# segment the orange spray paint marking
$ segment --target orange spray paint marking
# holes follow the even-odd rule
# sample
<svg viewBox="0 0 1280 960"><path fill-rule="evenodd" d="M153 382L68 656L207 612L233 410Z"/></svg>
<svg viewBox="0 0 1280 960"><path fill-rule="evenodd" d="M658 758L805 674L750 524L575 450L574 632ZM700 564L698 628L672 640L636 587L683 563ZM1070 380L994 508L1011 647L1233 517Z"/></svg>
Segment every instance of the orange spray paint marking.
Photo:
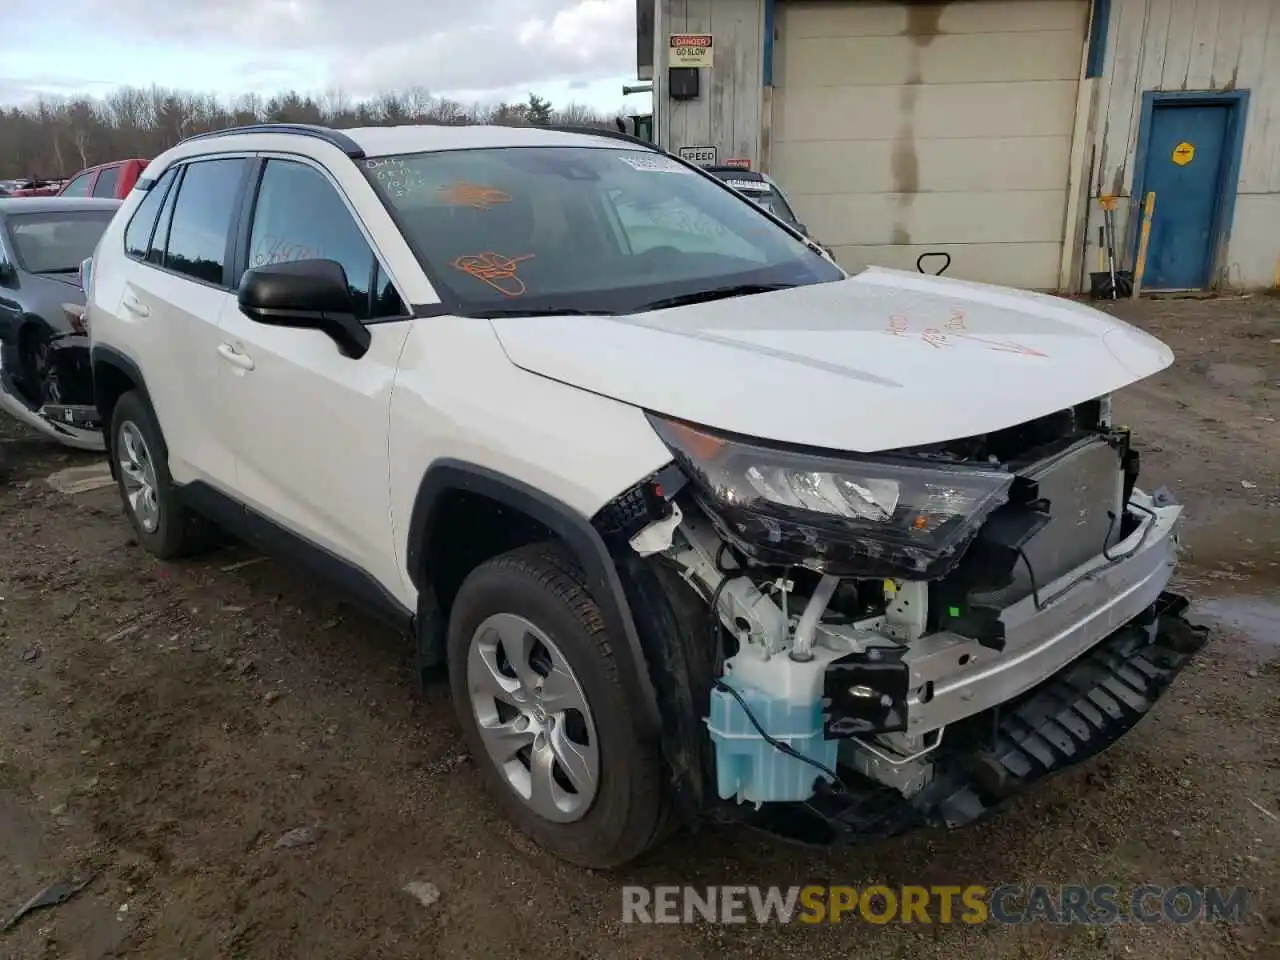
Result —
<svg viewBox="0 0 1280 960"><path fill-rule="evenodd" d="M995 340L966 333L958 335L967 339L984 344L989 349L1000 352L1007 352L1020 354L1025 356L1048 357L1045 353L1010 340Z"/></svg>
<svg viewBox="0 0 1280 960"><path fill-rule="evenodd" d="M533 254L510 258L491 252L487 252L476 255L462 256L451 262L452 267L486 283L507 297L522 297L526 291L525 283L516 275L518 263L534 258Z"/></svg>
<svg viewBox="0 0 1280 960"><path fill-rule="evenodd" d="M936 328L927 328L921 333L921 338L924 342L937 349L948 346L946 335L940 330Z"/></svg>
<svg viewBox="0 0 1280 960"><path fill-rule="evenodd" d="M945 330L935 327L925 328L917 334L911 332L909 319L902 315L892 315L884 332L891 335L909 338L918 338L922 342L936 349L955 347L955 337L981 344L990 350L1044 358L1048 355L1035 349L1007 339L994 339L968 333L964 313L954 308L949 318L944 324Z"/></svg>
<svg viewBox="0 0 1280 960"><path fill-rule="evenodd" d="M509 194L499 189L465 181L460 181L440 188L439 193L444 203L455 206L463 206L486 210L500 204L510 202L512 198Z"/></svg>

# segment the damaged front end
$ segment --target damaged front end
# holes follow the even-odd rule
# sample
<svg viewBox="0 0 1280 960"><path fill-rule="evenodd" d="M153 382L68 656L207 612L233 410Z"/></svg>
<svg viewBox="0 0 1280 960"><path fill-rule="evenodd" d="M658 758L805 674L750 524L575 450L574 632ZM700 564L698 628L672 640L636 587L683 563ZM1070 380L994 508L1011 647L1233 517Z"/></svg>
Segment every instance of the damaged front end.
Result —
<svg viewBox="0 0 1280 960"><path fill-rule="evenodd" d="M39 432L73 448L97 451L103 450L102 425L95 404L89 342L84 305L77 303L63 303L62 308L70 327L70 331L59 333L51 330L37 338L24 366L17 348L9 350L9 363L4 360L5 351L0 348L0 408Z"/></svg>
<svg viewBox="0 0 1280 960"><path fill-rule="evenodd" d="M673 453L673 463L605 508L594 521L612 547L657 690L676 806L689 823L712 809L798 839L820 842L885 837L922 824L956 826L975 820L1017 790L1105 749L1137 721L1206 639L1182 618L1187 602L1165 591L1176 561L1179 504L1137 489L1138 461L1127 431L1111 427L1109 400L1103 398L992 434L866 457L768 443L655 416L652 425Z"/></svg>

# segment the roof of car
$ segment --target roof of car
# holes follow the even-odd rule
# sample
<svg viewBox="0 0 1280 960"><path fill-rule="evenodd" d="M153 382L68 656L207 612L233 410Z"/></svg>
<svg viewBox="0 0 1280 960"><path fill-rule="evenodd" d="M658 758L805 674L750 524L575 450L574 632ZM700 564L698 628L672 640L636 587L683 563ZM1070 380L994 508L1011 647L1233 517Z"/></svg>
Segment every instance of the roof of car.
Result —
<svg viewBox="0 0 1280 960"><path fill-rule="evenodd" d="M135 158L131 157L109 161L87 167L77 172L76 177L88 173L105 168L110 167L120 166L132 163L146 164L150 161L144 158Z"/></svg>
<svg viewBox="0 0 1280 960"><path fill-rule="evenodd" d="M588 144L634 150L638 144L620 139L609 129L573 131L532 126L467 125L405 125L407 126L358 128L342 131L359 145L367 156L374 156L440 150L469 149L481 147L581 145Z"/></svg>
<svg viewBox="0 0 1280 960"><path fill-rule="evenodd" d="M768 182L767 178L760 172L732 165L710 165L703 168L708 172L723 179L729 177L736 179L749 180L760 182Z"/></svg>
<svg viewBox="0 0 1280 960"><path fill-rule="evenodd" d="M421 152L516 146L592 146L623 149L656 149L653 145L607 128L578 128L466 124L454 125L419 124L384 127L367 127L339 130L303 124L257 124L249 126L213 131L188 138L172 149L174 158L203 152L200 148L220 141L229 152L245 145L243 137L260 142L266 138L290 137L293 147L301 147L304 141L314 144L326 143L341 150L354 159Z"/></svg>
<svg viewBox="0 0 1280 960"><path fill-rule="evenodd" d="M0 198L0 214L10 215L24 213L44 213L66 211L114 210L121 206L122 200L108 198L45 196L17 197Z"/></svg>

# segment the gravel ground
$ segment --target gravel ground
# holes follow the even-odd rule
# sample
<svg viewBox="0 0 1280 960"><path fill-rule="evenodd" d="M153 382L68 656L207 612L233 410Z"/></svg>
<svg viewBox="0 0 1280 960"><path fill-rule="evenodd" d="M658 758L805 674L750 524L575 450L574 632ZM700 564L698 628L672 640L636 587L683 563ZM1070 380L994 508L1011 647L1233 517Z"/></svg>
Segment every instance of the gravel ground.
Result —
<svg viewBox="0 0 1280 960"><path fill-rule="evenodd" d="M1215 639L1141 726L1102 757L1033 791L991 821L951 834L923 834L858 850L812 852L731 828L683 836L632 868L611 875L572 869L542 854L509 828L488 799L458 735L443 681L414 696L408 642L361 616L328 590L278 562L231 548L190 563L156 563L132 541L111 488L62 493L48 481L92 487L98 462L28 436L0 417L0 620L0 920L52 880L92 868L93 884L64 905L32 915L0 940L0 958L182 958L657 957L1082 958L1280 957L1280 510L1280 300L1261 298L1212 301L1153 301L1117 309L1175 347L1176 367L1117 398L1117 416L1134 427L1144 451L1143 485L1165 484L1188 505L1188 551L1179 577ZM886 926L633 925L620 922L622 884L869 883L1244 884L1251 899L1244 923L1108 927ZM428 904L403 891L420 882Z"/></svg>

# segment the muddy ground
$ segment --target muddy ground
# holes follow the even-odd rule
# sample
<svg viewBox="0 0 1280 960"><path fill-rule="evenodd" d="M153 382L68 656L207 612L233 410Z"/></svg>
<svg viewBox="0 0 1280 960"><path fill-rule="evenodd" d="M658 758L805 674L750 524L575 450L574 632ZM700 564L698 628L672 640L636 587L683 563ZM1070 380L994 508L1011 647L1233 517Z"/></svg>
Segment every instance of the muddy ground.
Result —
<svg viewBox="0 0 1280 960"><path fill-rule="evenodd" d="M926 834L858 850L813 853L732 828L685 836L617 875L583 872L551 860L509 829L485 794L456 730L443 681L415 696L408 645L290 567L232 548L193 562L156 563L133 542L111 489L65 494L49 486L50 474L95 461L32 438L0 415L0 659L0 918L51 881L91 868L97 877L80 895L0 936L0 958L211 958L633 957L904 958L1189 958L1280 955L1280 379L1280 299L1212 301L1156 301L1121 310L1178 351L1175 368L1117 398L1118 419L1133 425L1144 448L1144 486L1168 485L1188 506L1187 553L1181 581L1214 631L1213 643L1137 730L1098 760L1037 788L990 822L950 835ZM1037 883L1245 885L1251 897L1244 923L1083 928L966 926L639 926L620 923L621 884ZM441 898L428 908L401 891L414 879L436 885ZM277 847L282 834L311 827L310 843Z"/></svg>

